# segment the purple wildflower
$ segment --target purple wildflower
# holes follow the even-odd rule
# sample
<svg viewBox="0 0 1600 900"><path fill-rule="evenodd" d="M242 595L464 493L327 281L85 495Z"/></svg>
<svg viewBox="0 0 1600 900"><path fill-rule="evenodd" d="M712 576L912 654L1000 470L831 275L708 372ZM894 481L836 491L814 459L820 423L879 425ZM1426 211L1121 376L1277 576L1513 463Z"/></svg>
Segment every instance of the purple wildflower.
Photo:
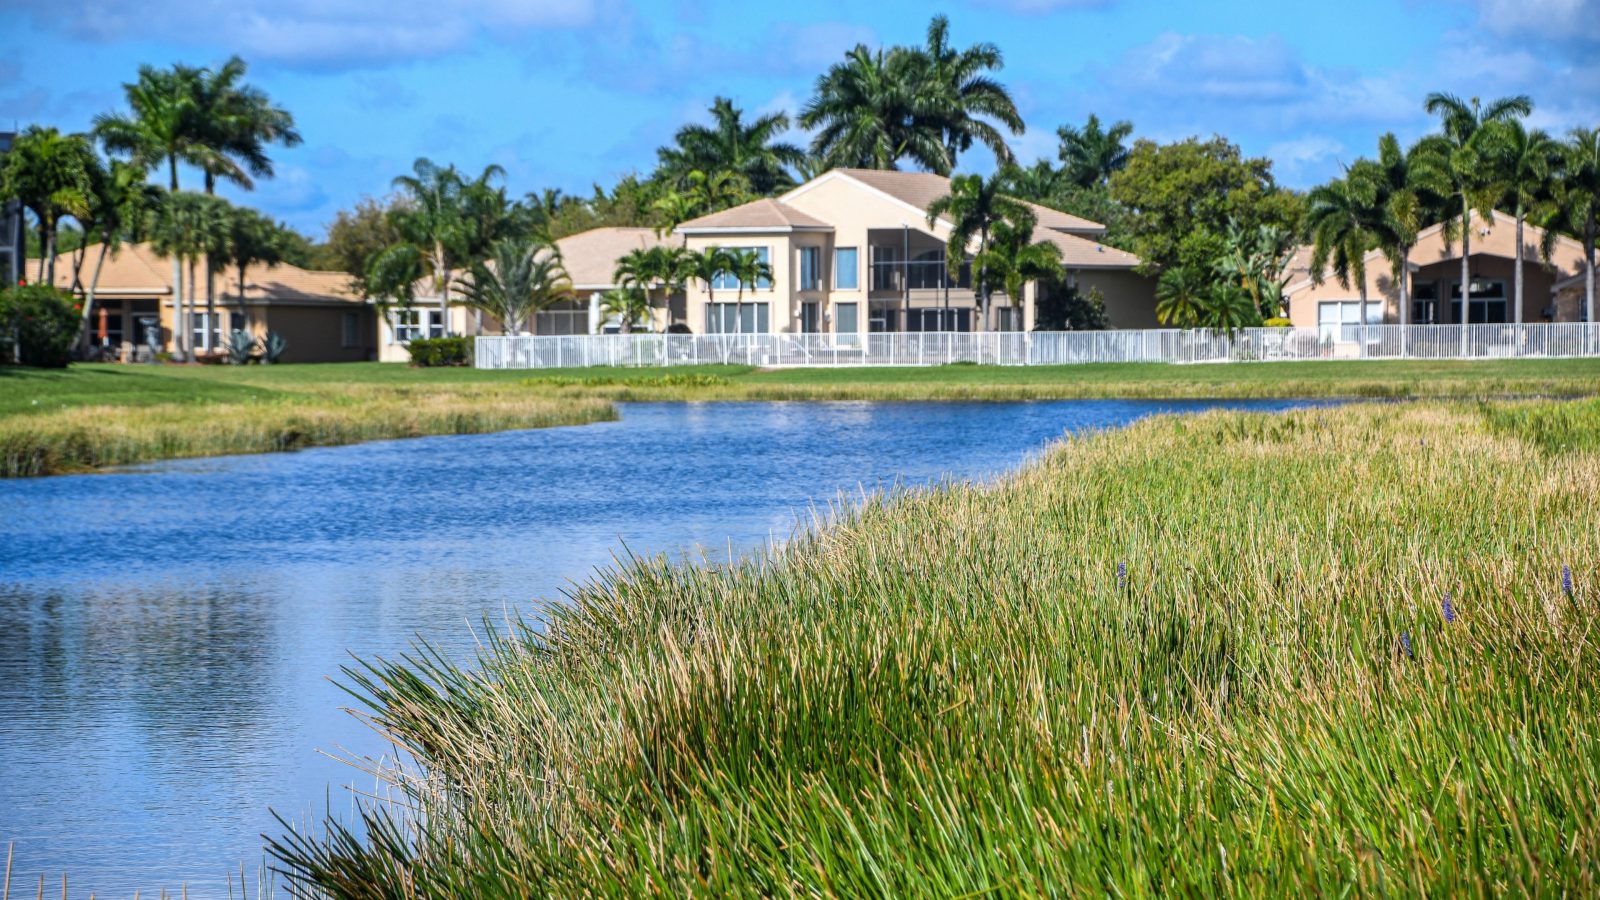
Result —
<svg viewBox="0 0 1600 900"><path fill-rule="evenodd" d="M1120 561L1117 570L1117 574L1119 589L1126 589L1127 566L1125 561Z"/></svg>
<svg viewBox="0 0 1600 900"><path fill-rule="evenodd" d="M1564 564L1562 567L1562 588L1565 595L1570 600L1574 599L1574 584L1571 570L1569 565Z"/></svg>
<svg viewBox="0 0 1600 900"><path fill-rule="evenodd" d="M1444 618L1447 623L1453 623L1456 618L1456 612L1452 602L1451 592L1445 591L1441 605Z"/></svg>
<svg viewBox="0 0 1600 900"><path fill-rule="evenodd" d="M1400 641L1401 647L1408 658L1414 658L1412 647L1408 632L1402 632L1400 636Z"/></svg>

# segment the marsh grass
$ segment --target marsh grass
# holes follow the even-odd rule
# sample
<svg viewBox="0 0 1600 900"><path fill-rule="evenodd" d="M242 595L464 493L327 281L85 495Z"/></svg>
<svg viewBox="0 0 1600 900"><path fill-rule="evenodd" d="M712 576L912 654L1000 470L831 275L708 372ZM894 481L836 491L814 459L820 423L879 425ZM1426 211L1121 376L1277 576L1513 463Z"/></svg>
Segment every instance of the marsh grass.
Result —
<svg viewBox="0 0 1600 900"><path fill-rule="evenodd" d="M493 632L471 667L429 651L352 668L345 679L376 727L417 757L399 804L368 809L364 829L286 830L269 848L299 892L345 896L939 896L1223 894L1258 896L1371 894L1584 896L1600 890L1600 740L1597 719L1600 455L1572 448L1551 456L1473 407L1406 404L1156 419L1068 443L1007 480L880 497L772 551L726 567L628 559L549 610L547 621ZM1573 571L1573 596L1562 592L1562 565Z"/></svg>
<svg viewBox="0 0 1600 900"><path fill-rule="evenodd" d="M79 471L163 459L282 451L321 446L449 433L457 434L577 424L614 419L617 413L609 401L595 398L538 396L512 385L455 385L445 388L422 385L365 385L357 384L265 392L261 397L215 402L182 402L128 407L76 406L56 411L0 418L0 477L22 477Z"/></svg>

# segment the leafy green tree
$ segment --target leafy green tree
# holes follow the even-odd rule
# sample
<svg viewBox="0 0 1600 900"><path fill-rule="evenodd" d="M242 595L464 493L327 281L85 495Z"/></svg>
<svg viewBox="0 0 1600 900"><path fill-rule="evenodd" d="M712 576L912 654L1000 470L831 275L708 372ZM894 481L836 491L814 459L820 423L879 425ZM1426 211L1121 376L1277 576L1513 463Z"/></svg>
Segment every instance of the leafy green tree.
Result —
<svg viewBox="0 0 1600 900"><path fill-rule="evenodd" d="M960 154L968 151L976 143L988 148L1000 165L1014 164L1014 156L1001 131L1001 126L1015 136L1024 133L1024 123L1008 90L990 75L1004 68L1003 54L993 43L980 43L958 50L950 45L948 17L936 14L929 23L924 46L909 51L917 62L918 78L917 96L941 132L945 150L945 168L935 170L946 174L957 165Z"/></svg>
<svg viewBox="0 0 1600 900"><path fill-rule="evenodd" d="M1156 313L1159 320L1166 325L1183 328L1198 327L1205 309L1205 294L1208 289L1209 280L1204 271L1191 266L1180 265L1163 271L1159 277L1156 294L1157 300Z"/></svg>
<svg viewBox="0 0 1600 900"><path fill-rule="evenodd" d="M33 125L27 128L16 139L11 148L0 160L0 198L17 200L35 216L41 250L38 280L48 285L54 282L57 252L56 239L59 223L66 216L81 217L87 215L92 199L94 175L100 164L86 135L64 134L54 127Z"/></svg>
<svg viewBox="0 0 1600 900"><path fill-rule="evenodd" d="M151 217L160 207L163 196L161 189L147 181L147 173L142 165L111 159L104 168L96 166L91 183L91 191L86 214L81 218L86 232L97 237L98 249L96 262L86 287L82 313L83 337L87 340L100 280L106 258L118 252L124 239L141 240Z"/></svg>
<svg viewBox="0 0 1600 900"><path fill-rule="evenodd" d="M662 290L662 305L668 312L668 325L670 325L670 295L680 289L691 276L694 260L690 252L680 247L655 246L632 250L617 261L613 279L620 287L641 290L648 300L656 289Z"/></svg>
<svg viewBox="0 0 1600 900"><path fill-rule="evenodd" d="M1371 163L1357 162L1340 178L1312 190L1308 196L1306 219L1307 232L1313 244L1311 272L1314 283L1322 283L1330 264L1337 280L1345 288L1357 287L1360 300L1360 320L1363 325L1368 321L1368 303L1366 254L1378 245L1383 212L1377 179L1371 169Z"/></svg>
<svg viewBox="0 0 1600 900"><path fill-rule="evenodd" d="M395 225L394 214L399 207L395 198L380 200L367 196L357 201L353 208L339 211L328 227L326 241L318 247L312 262L314 268L344 272L351 277L353 288L362 296L374 296L378 293L367 285L368 265L387 248L402 243L403 239Z"/></svg>
<svg viewBox="0 0 1600 900"><path fill-rule="evenodd" d="M736 304L736 331L742 332L743 324L742 316L743 294L747 287L753 289L764 282L770 282L772 275L771 267L755 250L747 249L730 250L727 272L738 280Z"/></svg>
<svg viewBox="0 0 1600 900"><path fill-rule="evenodd" d="M646 292L638 288L626 287L617 287L602 293L600 307L603 317L601 325L603 329L606 320L614 319L618 321L621 333L626 334L632 333L634 326L647 321L651 313L651 304Z"/></svg>
<svg viewBox="0 0 1600 900"><path fill-rule="evenodd" d="M985 247L975 258L974 265L1002 286L1013 308L1020 308L1027 282L1052 283L1062 279L1062 250L1053 242L1033 240L1037 220L1030 210L1023 208L993 224Z"/></svg>
<svg viewBox="0 0 1600 900"><path fill-rule="evenodd" d="M227 209L222 226L220 246L216 261L219 267L232 267L237 274L236 298L240 315L247 316L246 299L248 286L247 273L251 266L276 266L286 261L290 243L288 229L253 209L241 207Z"/></svg>
<svg viewBox="0 0 1600 900"><path fill-rule="evenodd" d="M274 105L265 92L244 82L248 66L239 56L232 56L217 69L201 69L190 83L194 93L194 113L199 134L197 140L208 150L197 163L204 174L206 194L213 193L219 177L249 191L254 187L254 178L273 177L274 167L265 149L272 143L292 148L303 141L288 110Z"/></svg>
<svg viewBox="0 0 1600 900"><path fill-rule="evenodd" d="M1131 153L1124 143L1132 133L1133 127L1129 121L1117 121L1108 128L1103 127L1097 115L1091 114L1082 130L1073 126L1061 126L1058 130L1059 146L1058 155L1063 165L1063 175L1081 188L1108 184L1114 174L1126 167Z"/></svg>
<svg viewBox="0 0 1600 900"><path fill-rule="evenodd" d="M1218 259L1215 267L1218 273L1231 279L1252 300L1262 317L1280 316L1284 305L1283 292L1287 284L1287 277L1284 273L1287 261L1295 247L1294 235L1279 225L1260 225L1253 232L1232 224L1224 238L1225 253Z"/></svg>
<svg viewBox="0 0 1600 900"><path fill-rule="evenodd" d="M501 322L503 334L525 334L538 311L571 296L572 287L559 250L553 243L537 238L505 238L493 244L489 263L476 262L471 266L469 278L458 282L464 301L473 308L490 314Z"/></svg>
<svg viewBox="0 0 1600 900"><path fill-rule="evenodd" d="M950 182L950 193L931 202L926 211L927 222L931 228L939 218L946 218L951 224L951 232L947 240L946 261L952 278L957 278L974 240L978 242L975 260L988 248L990 235L997 223L1006 220L1016 221L1032 214L1025 204L1004 193L1007 182L1002 170L986 178L976 175L955 176ZM987 321L989 283L984 265L978 262L975 266L977 277L977 296L981 320Z"/></svg>
<svg viewBox="0 0 1600 900"><path fill-rule="evenodd" d="M1524 278L1523 272L1525 223L1531 211L1536 212L1551 200L1550 182L1553 171L1559 166L1561 155L1560 145L1546 132L1537 129L1529 130L1518 118L1497 123L1501 133L1495 143L1497 152L1494 163L1500 171L1494 180L1503 190L1499 203L1511 209L1515 218L1516 262L1514 274L1514 323L1519 325L1523 323Z"/></svg>
<svg viewBox="0 0 1600 900"><path fill-rule="evenodd" d="M1036 331L1083 330L1106 330L1109 325L1103 294L1093 286L1086 292L1079 291L1076 287L1065 283L1065 278L1060 278L1043 284L1036 306Z"/></svg>
<svg viewBox="0 0 1600 900"><path fill-rule="evenodd" d="M1201 296L1198 325L1231 336L1240 329L1258 326L1262 320L1255 303L1241 285L1228 281L1219 281L1213 283Z"/></svg>
<svg viewBox="0 0 1600 900"><path fill-rule="evenodd" d="M1577 238L1583 246L1585 260L1584 299L1585 322L1596 323L1595 280L1596 244L1600 234L1600 129L1574 128L1562 144L1557 177L1553 180L1552 202L1542 216L1545 227L1541 250L1546 259L1552 254L1558 234L1564 232Z"/></svg>
<svg viewBox="0 0 1600 900"><path fill-rule="evenodd" d="M798 120L801 127L815 132L810 150L829 166L894 169L906 158L928 170L947 174L951 168L943 125L930 113L929 98L918 96L920 61L916 55L901 48L873 51L859 44L819 79Z"/></svg>
<svg viewBox="0 0 1600 900"><path fill-rule="evenodd" d="M166 195L154 219L152 229L152 245L157 252L172 258L178 266L187 264L190 278L174 286L175 317L173 343L179 357L186 360L193 360L192 326L195 303L195 270L199 260L221 242L217 235L222 229L228 205L224 200L198 192L178 191ZM188 288L186 294L181 288L185 282Z"/></svg>
<svg viewBox="0 0 1600 900"><path fill-rule="evenodd" d="M1239 148L1219 136L1203 142L1196 138L1164 145L1147 140L1137 141L1128 156L1127 165L1110 177L1110 198L1127 211L1121 224L1127 237L1128 249L1142 258L1148 271L1185 264L1209 270L1215 255L1199 255L1214 252L1231 223L1251 231L1262 225L1274 225L1299 233L1302 199L1274 183L1269 159L1244 157Z"/></svg>
<svg viewBox="0 0 1600 900"><path fill-rule="evenodd" d="M179 64L165 71L146 65L140 67L137 81L122 85L131 113L109 113L96 116L94 133L110 151L128 153L134 163L150 169L165 163L169 176L168 191L179 191L179 162L206 168L218 165L213 158L216 152L207 144L207 136L198 126L197 85L202 76L201 70Z"/></svg>
<svg viewBox="0 0 1600 900"><path fill-rule="evenodd" d="M1445 175L1451 186L1451 199L1456 209L1447 225L1462 241L1461 272L1461 339L1465 347L1470 306L1470 283L1471 216L1475 211L1486 221L1492 220L1494 203L1502 192L1495 182L1497 173L1494 163L1502 133L1497 124L1525 117L1532 112L1532 101L1526 96L1503 98L1484 106L1476 97L1469 102L1450 94L1431 93L1424 104L1428 114L1439 116L1442 132L1425 138L1417 145Z"/></svg>
<svg viewBox="0 0 1600 900"><path fill-rule="evenodd" d="M691 124L678 129L672 146L659 149L657 177L679 189L687 188L692 173L699 172L702 177L726 174L742 179L750 192L758 196L768 196L793 185L794 181L788 169L804 160L806 152L799 147L776 139L791 127L788 116L781 113L768 114L746 123L742 111L728 98L718 96L711 107L712 125Z"/></svg>
<svg viewBox="0 0 1600 900"><path fill-rule="evenodd" d="M697 280L703 284L707 292L708 303L715 303L714 286L719 277L731 271L735 261L731 252L725 248L713 245L703 250L689 250L684 263L685 280Z"/></svg>
<svg viewBox="0 0 1600 900"><path fill-rule="evenodd" d="M1380 137L1378 159L1367 169L1377 186L1382 215L1377 229L1381 248L1389 261L1397 285L1401 324L1409 324L1411 313L1409 257L1421 230L1437 221L1443 211L1449 184L1443 172L1427 152L1416 147L1404 152L1393 132Z"/></svg>

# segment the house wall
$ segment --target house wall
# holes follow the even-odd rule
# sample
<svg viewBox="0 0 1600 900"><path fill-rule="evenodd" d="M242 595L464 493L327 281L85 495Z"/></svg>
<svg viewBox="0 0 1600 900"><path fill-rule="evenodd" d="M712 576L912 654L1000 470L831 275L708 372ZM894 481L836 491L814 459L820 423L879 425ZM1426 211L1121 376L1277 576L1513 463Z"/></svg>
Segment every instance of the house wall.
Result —
<svg viewBox="0 0 1600 900"><path fill-rule="evenodd" d="M1081 269L1071 273L1081 295L1085 295L1092 289L1098 289L1104 299L1109 327L1116 329L1138 329L1162 327L1155 314L1156 296L1156 279L1125 269Z"/></svg>
<svg viewBox="0 0 1600 900"><path fill-rule="evenodd" d="M688 235L685 244L689 249L700 251L719 246L725 248L766 248L772 273L771 286L747 288L743 291L743 303L768 303L769 329L770 333L791 333L799 330L796 269L798 255L793 235L786 233L752 233L742 234ZM736 303L740 292L733 290L708 290L704 284L693 280L686 288L683 307L686 324L694 334L705 333L707 303ZM805 238L813 245L826 241L825 235L809 235Z"/></svg>
<svg viewBox="0 0 1600 900"><path fill-rule="evenodd" d="M281 361L286 362L338 362L365 361L376 357L376 332L373 308L350 303L350 309L334 306L274 306L266 308L264 316L252 315L253 330L263 335L268 331L276 332L288 342ZM343 339L345 314L356 316L356 339L352 346L345 346Z"/></svg>

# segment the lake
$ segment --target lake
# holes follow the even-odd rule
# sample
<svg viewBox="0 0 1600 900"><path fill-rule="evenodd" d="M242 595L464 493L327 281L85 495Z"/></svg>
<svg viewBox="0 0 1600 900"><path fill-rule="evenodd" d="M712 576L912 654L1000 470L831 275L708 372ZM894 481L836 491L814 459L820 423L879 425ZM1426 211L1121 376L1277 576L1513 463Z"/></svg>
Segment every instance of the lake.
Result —
<svg viewBox="0 0 1600 900"><path fill-rule="evenodd" d="M191 896L224 895L226 873L262 865L260 833L279 831L270 809L299 822L350 811L351 786L370 792L373 780L327 754L382 754L383 743L341 709L348 699L329 678L354 656L400 654L420 633L460 658L472 654L474 626L484 618L531 611L624 550L725 558L789 536L796 522L845 493L1003 474L1067 432L1124 425L1146 415L1221 407L1279 411L1305 402L1064 401L1015 403L745 403L625 404L620 421L578 427L373 443L295 453L171 462L103 474L0 482L0 845L16 842L12 892L69 873L74 896L119 896L188 884Z"/></svg>

